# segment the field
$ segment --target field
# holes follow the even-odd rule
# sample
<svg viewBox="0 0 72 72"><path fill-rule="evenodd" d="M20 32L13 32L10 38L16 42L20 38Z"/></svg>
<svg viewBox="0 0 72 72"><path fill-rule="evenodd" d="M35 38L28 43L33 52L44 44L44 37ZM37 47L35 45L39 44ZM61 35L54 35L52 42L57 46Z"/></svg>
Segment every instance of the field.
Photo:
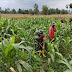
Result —
<svg viewBox="0 0 72 72"><path fill-rule="evenodd" d="M16 15L6 14L2 14L2 18L0 18L0 72L72 72L72 23L69 22L70 17L72 17L72 15L47 15L49 16L41 15ZM44 31L46 34L47 47L46 49L48 52L50 56L48 56L45 52L46 57L45 58L41 56L38 55L38 51L35 51L34 38L34 32L37 30L41 30L39 29L44 29ZM48 34L50 26L51 26L52 22L55 22L56 24L55 41L51 43L51 41L49 39L49 34ZM65 23L61 23L61 17L63 17L66 21Z"/></svg>
<svg viewBox="0 0 72 72"><path fill-rule="evenodd" d="M71 18L72 16L72 14L62 14L50 15L35 15L23 14L2 14L2 17L7 18L12 18L19 19L30 18L34 18L39 17L39 18L43 17L52 18L56 17L61 18L61 17L66 18Z"/></svg>

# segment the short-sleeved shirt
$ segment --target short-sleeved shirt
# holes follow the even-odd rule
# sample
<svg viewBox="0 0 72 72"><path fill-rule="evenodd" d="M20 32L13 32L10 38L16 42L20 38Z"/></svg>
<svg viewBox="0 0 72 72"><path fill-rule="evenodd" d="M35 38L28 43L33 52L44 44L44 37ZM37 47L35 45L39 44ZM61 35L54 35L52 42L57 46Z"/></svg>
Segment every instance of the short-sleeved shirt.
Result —
<svg viewBox="0 0 72 72"><path fill-rule="evenodd" d="M56 27L53 28L52 25L49 30L49 37L52 41L53 38L55 38L55 33L54 35L55 31L53 30L56 30Z"/></svg>

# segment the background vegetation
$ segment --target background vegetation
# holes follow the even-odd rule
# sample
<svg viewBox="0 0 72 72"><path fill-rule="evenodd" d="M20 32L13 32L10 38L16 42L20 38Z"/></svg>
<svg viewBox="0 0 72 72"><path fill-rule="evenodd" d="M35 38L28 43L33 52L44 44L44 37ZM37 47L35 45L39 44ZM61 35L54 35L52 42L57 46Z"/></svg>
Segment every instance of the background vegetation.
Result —
<svg viewBox="0 0 72 72"><path fill-rule="evenodd" d="M41 14L45 15L56 14L69 14L71 12L63 9L61 10L57 8L56 9L50 8L49 8L45 5L42 6L42 11L39 11L38 9L38 5L36 4L32 7L34 7L34 10L30 9L28 10L20 9L20 8L17 10L14 9L10 10L9 8L5 8L5 10L2 10L1 6L0 8L0 12L3 14Z"/></svg>

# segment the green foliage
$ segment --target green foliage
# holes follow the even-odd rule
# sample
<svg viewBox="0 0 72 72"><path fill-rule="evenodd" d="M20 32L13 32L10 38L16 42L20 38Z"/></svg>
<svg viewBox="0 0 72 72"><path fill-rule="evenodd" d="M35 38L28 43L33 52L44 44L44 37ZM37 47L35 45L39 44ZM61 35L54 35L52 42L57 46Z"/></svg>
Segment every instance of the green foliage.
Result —
<svg viewBox="0 0 72 72"><path fill-rule="evenodd" d="M71 2L69 6L70 6L71 9L72 7L72 3Z"/></svg>
<svg viewBox="0 0 72 72"><path fill-rule="evenodd" d="M35 2L34 9L34 14L38 14L39 13L38 6Z"/></svg>
<svg viewBox="0 0 72 72"><path fill-rule="evenodd" d="M47 15L48 13L48 7L45 5L43 5L42 8L42 14L43 14Z"/></svg>
<svg viewBox="0 0 72 72"><path fill-rule="evenodd" d="M60 14L68 14L68 11L63 9L60 11Z"/></svg>
<svg viewBox="0 0 72 72"><path fill-rule="evenodd" d="M32 9L29 9L29 14L32 14Z"/></svg>
<svg viewBox="0 0 72 72"><path fill-rule="evenodd" d="M0 45L1 53L0 51L1 58L0 56L1 60L0 62L1 66L0 64L1 67L3 66L7 67L6 68L6 72L8 67L9 68L11 66L13 66L16 54L16 50L13 48L12 44L14 43L15 37L14 35L13 38L10 40L9 41L6 39L1 42L0 41ZM5 69L2 68L4 71ZM9 72L9 69L8 70Z"/></svg>
<svg viewBox="0 0 72 72"><path fill-rule="evenodd" d="M49 53L51 57L52 62L54 62L55 56L55 52L53 44L49 43L48 42Z"/></svg>
<svg viewBox="0 0 72 72"><path fill-rule="evenodd" d="M66 71L63 72L71 72L72 70L72 65L71 67L72 61L72 59L69 63L68 60L63 57L62 54L56 52L56 54L58 54L59 55L61 59L60 59L56 62L61 63L62 63L66 65L68 68Z"/></svg>
<svg viewBox="0 0 72 72"><path fill-rule="evenodd" d="M64 10L59 10L58 8L54 9L55 8L51 8L47 9L49 8L45 5L42 6L42 11L39 11L38 9L38 5L35 3L34 7L33 5L34 9L32 12L32 9L27 10L21 9L20 8L16 11L15 9L11 9L11 11L9 8L5 8L5 10L2 10L0 6L0 12L3 14L34 14L32 15L37 14L44 14L45 15L50 14L48 15L53 14L69 14L69 11L62 9ZM66 8L71 7L71 2L70 5L66 5Z"/></svg>
<svg viewBox="0 0 72 72"><path fill-rule="evenodd" d="M11 12L12 14L16 14L16 10L14 9L12 9Z"/></svg>

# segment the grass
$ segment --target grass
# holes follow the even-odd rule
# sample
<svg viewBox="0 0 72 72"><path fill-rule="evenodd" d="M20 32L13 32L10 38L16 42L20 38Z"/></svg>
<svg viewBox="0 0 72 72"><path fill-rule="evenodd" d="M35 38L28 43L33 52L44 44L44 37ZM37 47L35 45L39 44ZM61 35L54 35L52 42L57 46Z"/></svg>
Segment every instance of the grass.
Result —
<svg viewBox="0 0 72 72"><path fill-rule="evenodd" d="M71 18L72 16L72 14L58 14L54 15L56 14L50 15L36 15L24 14L2 14L2 17L5 18L11 18L20 19L29 18L33 18L40 17L41 19L41 17L54 18L56 17L61 18L61 17L66 18Z"/></svg>

